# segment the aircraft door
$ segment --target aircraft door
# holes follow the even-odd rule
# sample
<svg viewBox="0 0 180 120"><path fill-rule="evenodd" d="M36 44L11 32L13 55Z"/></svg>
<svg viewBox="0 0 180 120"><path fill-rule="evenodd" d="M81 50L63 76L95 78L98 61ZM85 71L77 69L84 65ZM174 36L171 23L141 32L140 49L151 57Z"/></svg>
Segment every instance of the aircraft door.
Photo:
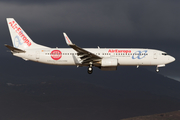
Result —
<svg viewBox="0 0 180 120"><path fill-rule="evenodd" d="M110 57L116 57L116 53L109 53L110 55Z"/></svg>
<svg viewBox="0 0 180 120"><path fill-rule="evenodd" d="M157 52L155 52L153 53L154 59L157 59Z"/></svg>
<svg viewBox="0 0 180 120"><path fill-rule="evenodd" d="M39 59L40 57L40 51L36 51L36 59Z"/></svg>

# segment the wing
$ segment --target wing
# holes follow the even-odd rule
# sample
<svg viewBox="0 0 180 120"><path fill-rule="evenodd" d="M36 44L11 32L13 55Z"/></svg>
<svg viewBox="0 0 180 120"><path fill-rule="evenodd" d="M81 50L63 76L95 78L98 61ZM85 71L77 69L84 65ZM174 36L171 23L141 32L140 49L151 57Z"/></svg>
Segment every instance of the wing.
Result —
<svg viewBox="0 0 180 120"><path fill-rule="evenodd" d="M71 42L71 41L66 34L67 33L63 33L64 36L67 44L71 47L76 51L77 51L78 57L79 55L82 62L80 63L84 64L92 62L93 63L99 62L102 58L100 56L96 55L95 54L88 51L84 49L79 47Z"/></svg>

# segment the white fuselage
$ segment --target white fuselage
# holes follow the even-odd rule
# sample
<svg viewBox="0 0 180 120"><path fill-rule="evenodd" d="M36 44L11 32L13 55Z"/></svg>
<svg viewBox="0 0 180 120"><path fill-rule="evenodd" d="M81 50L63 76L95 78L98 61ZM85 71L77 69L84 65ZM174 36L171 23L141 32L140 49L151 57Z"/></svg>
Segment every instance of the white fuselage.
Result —
<svg viewBox="0 0 180 120"><path fill-rule="evenodd" d="M174 59L174 58L164 52L159 50L149 49L140 49L126 48L122 49L114 48L84 48L84 49L93 53L103 58L114 58L118 59L118 65L127 65L131 66L138 65L150 66L163 65L167 64L175 60ZM14 55L22 58L28 60L36 61L42 63L56 65L81 65L81 60L77 54L78 53L74 50L69 48L58 48L50 49L52 48L47 48L45 49L35 49L37 50L31 49L25 51L27 52L23 53L14 53ZM61 52L57 52L53 53L53 51L57 51L57 50ZM83 64L82 66L87 66Z"/></svg>

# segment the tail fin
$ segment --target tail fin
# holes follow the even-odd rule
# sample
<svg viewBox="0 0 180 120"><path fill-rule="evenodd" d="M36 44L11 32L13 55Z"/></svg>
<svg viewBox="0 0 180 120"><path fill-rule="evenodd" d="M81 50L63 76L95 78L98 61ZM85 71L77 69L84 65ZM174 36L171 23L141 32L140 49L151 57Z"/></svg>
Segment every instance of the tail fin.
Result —
<svg viewBox="0 0 180 120"><path fill-rule="evenodd" d="M18 24L13 18L7 18L7 22L9 29L13 45L15 48L22 49L22 50L32 48L43 48L41 47L45 48L45 46L37 45L39 44L34 43L31 39Z"/></svg>

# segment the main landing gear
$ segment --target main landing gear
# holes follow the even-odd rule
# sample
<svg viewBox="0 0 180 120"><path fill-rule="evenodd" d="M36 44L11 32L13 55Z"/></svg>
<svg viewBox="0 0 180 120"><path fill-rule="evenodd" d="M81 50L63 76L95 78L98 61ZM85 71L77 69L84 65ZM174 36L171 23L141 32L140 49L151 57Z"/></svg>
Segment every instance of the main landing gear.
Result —
<svg viewBox="0 0 180 120"><path fill-rule="evenodd" d="M93 70L92 65L91 63L88 68L88 74L92 74Z"/></svg>

